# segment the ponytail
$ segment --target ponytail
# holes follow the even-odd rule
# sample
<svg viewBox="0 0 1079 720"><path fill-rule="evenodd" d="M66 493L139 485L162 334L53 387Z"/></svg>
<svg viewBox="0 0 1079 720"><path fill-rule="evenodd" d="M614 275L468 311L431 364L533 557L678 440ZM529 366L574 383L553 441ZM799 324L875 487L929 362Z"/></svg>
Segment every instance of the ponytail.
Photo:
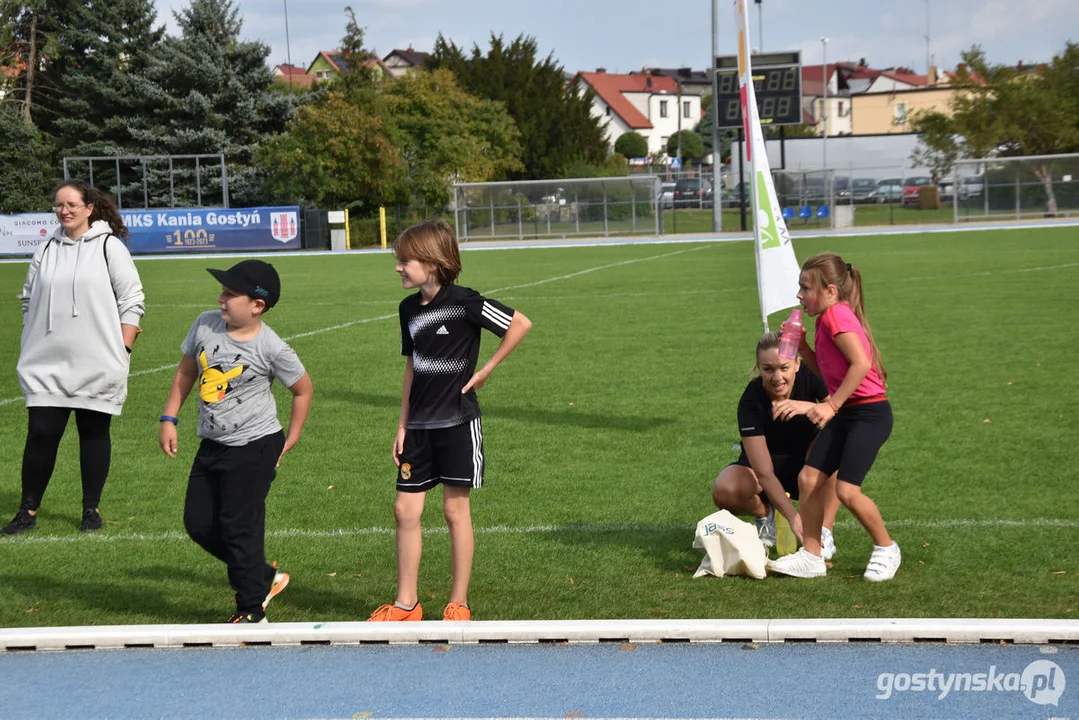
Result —
<svg viewBox="0 0 1079 720"><path fill-rule="evenodd" d="M873 334L864 309L863 290L861 274L857 267L847 263L849 275L849 296L847 300L854 313L861 325L870 345L872 366L877 372L886 388L887 385L887 373L883 366L880 351L874 339Z"/></svg>
<svg viewBox="0 0 1079 720"><path fill-rule="evenodd" d="M847 302L861 325L869 343L871 365L886 386L887 382L887 374L883 366L881 354L873 336L864 308L864 295L861 274L857 267L845 262L838 254L827 252L808 258L802 266L802 270L808 275L817 288L822 290L829 285L835 285L840 299Z"/></svg>

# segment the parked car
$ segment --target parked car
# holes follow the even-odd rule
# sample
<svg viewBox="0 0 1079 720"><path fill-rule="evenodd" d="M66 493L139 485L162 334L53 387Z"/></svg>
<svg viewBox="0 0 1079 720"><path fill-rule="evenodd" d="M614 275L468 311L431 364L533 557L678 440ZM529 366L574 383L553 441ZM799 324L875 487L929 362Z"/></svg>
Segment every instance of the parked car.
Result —
<svg viewBox="0 0 1079 720"><path fill-rule="evenodd" d="M882 203L887 203L900 201L903 196L903 181L899 178L887 178L877 181L875 189L867 196L867 200L871 202Z"/></svg>
<svg viewBox="0 0 1079 720"><path fill-rule="evenodd" d="M704 178L689 178L676 181L673 193L673 202L675 207L711 207L713 200L713 190L711 182Z"/></svg>
<svg viewBox="0 0 1079 720"><path fill-rule="evenodd" d="M977 175L963 178L960 182L958 192L961 200L973 197L980 197L984 192L984 175Z"/></svg>
<svg viewBox="0 0 1079 720"><path fill-rule="evenodd" d="M852 199L854 203L870 202L870 196L877 187L877 181L870 178L856 178L852 180L845 178L841 178L837 177L835 190L837 199L849 201ZM841 184L840 179L847 181Z"/></svg>
<svg viewBox="0 0 1079 720"><path fill-rule="evenodd" d="M729 189L725 189L723 195L723 204L732 207L739 207L743 185L744 184L740 182L735 184ZM751 199L749 185L745 185L745 197L744 202L747 206Z"/></svg>
<svg viewBox="0 0 1079 720"><path fill-rule="evenodd" d="M951 177L942 178L938 183L938 197L942 202L950 204L953 200L955 196L955 180Z"/></svg>
<svg viewBox="0 0 1079 720"><path fill-rule="evenodd" d="M673 181L661 183L660 190L657 199L658 204L661 208L668 209L674 207L674 197L673 195L676 184L677 183Z"/></svg>
<svg viewBox="0 0 1079 720"><path fill-rule="evenodd" d="M916 205L919 203L920 189L922 186L935 184L933 180L930 176L913 176L903 180L902 203L904 206L911 205Z"/></svg>

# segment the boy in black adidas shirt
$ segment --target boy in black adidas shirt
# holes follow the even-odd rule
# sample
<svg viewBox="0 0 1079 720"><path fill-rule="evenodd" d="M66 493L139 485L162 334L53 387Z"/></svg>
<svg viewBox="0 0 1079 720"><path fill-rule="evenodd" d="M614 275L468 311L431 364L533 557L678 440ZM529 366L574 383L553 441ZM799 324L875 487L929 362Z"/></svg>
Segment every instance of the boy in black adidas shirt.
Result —
<svg viewBox="0 0 1079 720"><path fill-rule="evenodd" d="M396 602L378 607L369 619L375 621L422 620L422 609L418 601L418 575L422 546L421 519L426 491L442 483L444 509L451 542L452 589L443 620L469 620L471 616L467 598L474 544L470 512L470 489L482 487L484 462L480 411L475 391L483 386L493 369L516 347L532 327L525 315L454 283L462 268L454 231L443 221L428 221L405 230L393 244L403 288L420 290L400 303L401 351L406 357L400 418L392 454L398 468L397 495L394 507L397 533L398 588ZM482 328L503 338L493 355L480 369L476 370Z"/></svg>

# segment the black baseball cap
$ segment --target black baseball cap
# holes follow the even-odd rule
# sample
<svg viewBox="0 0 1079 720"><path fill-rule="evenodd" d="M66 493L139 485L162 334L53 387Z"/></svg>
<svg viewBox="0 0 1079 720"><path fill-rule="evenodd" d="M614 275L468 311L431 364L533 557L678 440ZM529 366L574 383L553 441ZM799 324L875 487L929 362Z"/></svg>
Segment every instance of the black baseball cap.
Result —
<svg viewBox="0 0 1079 720"><path fill-rule="evenodd" d="M277 272L271 264L255 259L250 259L239 262L227 270L223 270L207 268L208 272L226 288L243 293L255 299L262 299L266 304L267 309L273 307L278 301L280 297L280 280Z"/></svg>

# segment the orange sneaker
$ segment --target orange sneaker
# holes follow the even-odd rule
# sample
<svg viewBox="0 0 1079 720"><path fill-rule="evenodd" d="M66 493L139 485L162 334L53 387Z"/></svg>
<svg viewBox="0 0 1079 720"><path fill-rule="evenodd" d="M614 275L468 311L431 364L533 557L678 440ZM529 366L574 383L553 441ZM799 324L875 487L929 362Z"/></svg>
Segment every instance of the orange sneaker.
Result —
<svg viewBox="0 0 1079 720"><path fill-rule="evenodd" d="M401 608L394 604L386 604L379 607L374 611L368 619L368 621L422 621L423 614L421 605L418 602L412 610L406 610Z"/></svg>
<svg viewBox="0 0 1079 720"><path fill-rule="evenodd" d="M451 602L444 608L443 621L469 621L471 618L471 612L468 606L455 602Z"/></svg>

